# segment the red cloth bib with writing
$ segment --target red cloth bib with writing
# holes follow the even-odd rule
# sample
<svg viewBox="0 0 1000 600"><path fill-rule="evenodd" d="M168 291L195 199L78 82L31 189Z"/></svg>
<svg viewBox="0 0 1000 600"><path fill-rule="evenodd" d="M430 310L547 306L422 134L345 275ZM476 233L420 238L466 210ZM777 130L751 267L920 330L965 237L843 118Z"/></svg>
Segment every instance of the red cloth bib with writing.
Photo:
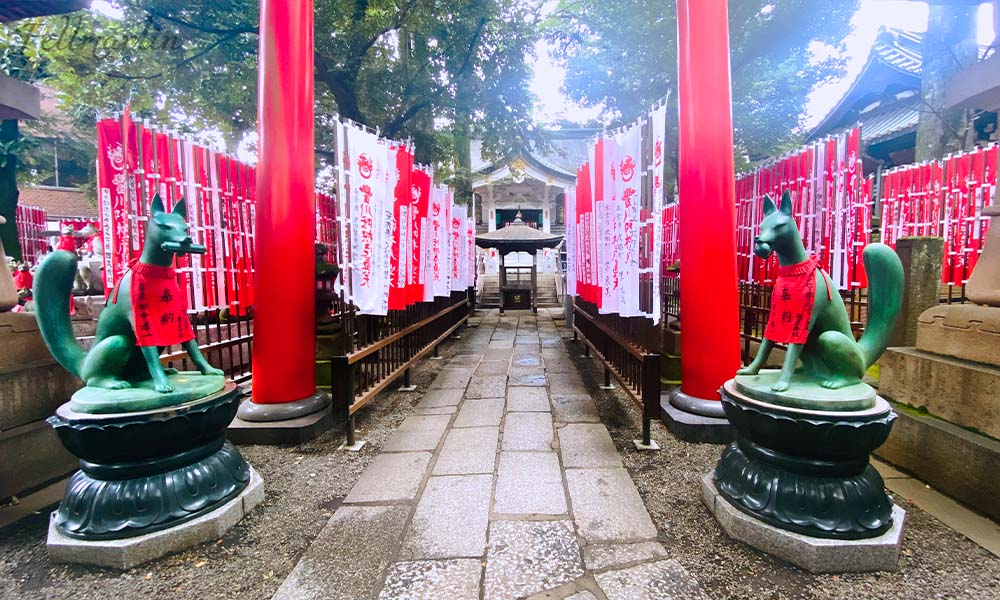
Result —
<svg viewBox="0 0 1000 600"><path fill-rule="evenodd" d="M138 346L168 346L181 343L195 338L186 310L186 302L178 284L173 267L163 267L136 262L131 266L132 276L130 289L134 323Z"/></svg>
<svg viewBox="0 0 1000 600"><path fill-rule="evenodd" d="M816 293L815 273L818 268L818 262L814 257L793 265L779 266L778 277L772 291L771 302L771 309L764 337L776 343L789 344L801 344L806 342ZM832 298L828 280L826 293Z"/></svg>

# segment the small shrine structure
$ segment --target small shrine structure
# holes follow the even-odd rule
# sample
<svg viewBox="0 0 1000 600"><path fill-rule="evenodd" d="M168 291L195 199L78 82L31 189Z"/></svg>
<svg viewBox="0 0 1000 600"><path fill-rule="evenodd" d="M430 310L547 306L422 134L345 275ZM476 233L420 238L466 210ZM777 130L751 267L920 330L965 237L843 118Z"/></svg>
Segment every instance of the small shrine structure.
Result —
<svg viewBox="0 0 1000 600"><path fill-rule="evenodd" d="M486 249L496 249L499 257L500 314L504 313L505 308L529 308L537 314L537 273L538 267L537 252L542 249L558 247L564 236L546 232L530 226L524 222L522 213L519 209L512 222L497 230L476 235L476 246ZM522 252L532 255L531 267L518 265L509 267L505 263L505 255Z"/></svg>

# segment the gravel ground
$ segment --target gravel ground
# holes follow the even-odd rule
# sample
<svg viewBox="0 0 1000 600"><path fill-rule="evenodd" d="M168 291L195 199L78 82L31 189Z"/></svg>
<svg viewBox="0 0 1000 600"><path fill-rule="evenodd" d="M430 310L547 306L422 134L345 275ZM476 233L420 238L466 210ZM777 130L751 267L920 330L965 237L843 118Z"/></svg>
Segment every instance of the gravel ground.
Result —
<svg viewBox="0 0 1000 600"><path fill-rule="evenodd" d="M902 552L897 572L816 576L726 537L701 502L701 478L715 466L723 447L709 444L692 444L675 439L659 421L653 423L653 438L662 446L659 452L637 452L631 443L641 435L641 413L639 405L621 391L607 392L597 390L602 373L597 363L580 357L581 349L573 346L571 354L597 402L602 417L658 529L660 538L673 558L679 561L714 599L919 599L942 598L995 600L1000 597L1000 560L903 498L893 499L907 511Z"/></svg>
<svg viewBox="0 0 1000 600"><path fill-rule="evenodd" d="M412 410L421 394L389 391L357 414L358 437L368 442L360 453L336 451L343 439L341 424L316 440L293 447L240 446L241 453L264 478L266 499L220 540L123 572L90 567L50 564L45 546L48 510L0 530L0 599L38 598L96 598L122 600L145 598L266 599L271 597L395 429ZM455 343L441 345L442 361L420 361L411 371L411 381L425 390L438 371L455 352Z"/></svg>

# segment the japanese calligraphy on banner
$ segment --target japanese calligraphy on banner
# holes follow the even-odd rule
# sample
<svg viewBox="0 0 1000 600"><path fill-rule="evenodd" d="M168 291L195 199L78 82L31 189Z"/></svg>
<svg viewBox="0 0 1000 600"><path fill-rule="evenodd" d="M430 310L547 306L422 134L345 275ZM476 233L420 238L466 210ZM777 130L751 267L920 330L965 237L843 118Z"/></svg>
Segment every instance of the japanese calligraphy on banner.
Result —
<svg viewBox="0 0 1000 600"><path fill-rule="evenodd" d="M792 194L793 214L807 252L819 259L820 266L828 271L837 288L861 287L867 283L861 258L863 249L867 243L873 204L868 184L863 177L860 156L860 128L854 128L839 135L815 142L793 153L736 178L737 208L737 256L738 272L742 280L771 284L777 276L776 257L764 261L753 254L753 241L763 215L763 197L766 193L777 200L785 190Z"/></svg>
<svg viewBox="0 0 1000 600"><path fill-rule="evenodd" d="M390 146L374 134L353 126L346 126L347 161L347 212L351 230L348 263L350 298L361 314L384 315L388 313L390 290L392 279L392 261L395 232L397 161L397 149Z"/></svg>
<svg viewBox="0 0 1000 600"><path fill-rule="evenodd" d="M200 144L132 119L127 108L121 117L102 119L97 126L98 158L98 201L100 216L101 251L103 256L106 293L111 293L132 260L138 258L143 243L152 196L160 194L169 210L181 198L186 199L188 220L193 241L206 247L206 254L177 257L176 270L179 288L187 295L186 304L192 311L226 309L233 315L247 315L253 306L255 171L253 167ZM317 240L339 249L340 233L336 226L336 204L328 195L317 194Z"/></svg>
<svg viewBox="0 0 1000 600"><path fill-rule="evenodd" d="M578 225L576 217L577 203L576 205L575 189L567 189L564 195L564 211L566 227L565 247L567 259L566 264L566 293L571 296L577 295L578 285L578 267L576 249L578 243L577 238Z"/></svg>
<svg viewBox="0 0 1000 600"><path fill-rule="evenodd" d="M652 245L648 253L652 268L651 279L652 288L651 292L652 304L650 313L655 325L661 319L661 282L663 274L662 250L664 243L664 221L661 217L664 211L665 195L664 179L665 165L666 102L664 101L651 111L649 117L652 146L651 184L653 197L652 208L647 217L652 227Z"/></svg>
<svg viewBox="0 0 1000 600"><path fill-rule="evenodd" d="M950 155L941 161L898 167L884 173L881 181L882 215L881 230L882 242L894 247L899 238L914 236L932 236L944 238L944 254L942 268L942 283L961 285L967 282L981 253L990 220L982 215L983 209L994 204L997 194L997 173L1000 148L994 144L965 152Z"/></svg>
<svg viewBox="0 0 1000 600"><path fill-rule="evenodd" d="M97 186L98 206L103 236L104 266L104 288L108 293L120 279L131 258L127 207L128 201L128 188L125 159L125 152L122 141L122 123L116 119L103 119L97 123L98 151Z"/></svg>
<svg viewBox="0 0 1000 600"><path fill-rule="evenodd" d="M663 234L661 220L664 192L662 179L666 118L665 101L631 125L599 137L588 149L588 161L578 169L576 187L566 193L568 292L595 306L600 314L615 314L625 317L646 317L656 323L660 321L659 281L661 270L660 246Z"/></svg>
<svg viewBox="0 0 1000 600"><path fill-rule="evenodd" d="M451 245L451 291L461 291L467 289L468 255L468 247L466 239L467 223L468 218L466 207L455 205L451 207L450 224L449 228Z"/></svg>
<svg viewBox="0 0 1000 600"><path fill-rule="evenodd" d="M617 178L613 166L612 173L616 188L612 197L616 207L617 225L616 230L620 239L616 240L618 276L618 311L621 316L630 317L642 315L639 304L640 232L641 225L640 214L640 194L641 172L639 164L642 150L641 141L641 124L636 124L615 136Z"/></svg>
<svg viewBox="0 0 1000 600"><path fill-rule="evenodd" d="M474 278L470 278L469 236L466 210L455 211L451 189L434 185L431 168L414 165L414 149L405 143L381 139L375 133L349 123L338 122L336 140L341 151L337 153L338 193L343 258L341 264L344 274L346 298L356 306L361 314L384 315L390 310L401 310L417 302L431 301L436 297L449 297L452 291L464 290Z"/></svg>
<svg viewBox="0 0 1000 600"><path fill-rule="evenodd" d="M450 192L445 187L433 187L431 193L429 244L428 279L430 283L431 298L436 297L449 297L451 290L451 266L450 207L451 199ZM428 293L425 289L425 299L428 299Z"/></svg>

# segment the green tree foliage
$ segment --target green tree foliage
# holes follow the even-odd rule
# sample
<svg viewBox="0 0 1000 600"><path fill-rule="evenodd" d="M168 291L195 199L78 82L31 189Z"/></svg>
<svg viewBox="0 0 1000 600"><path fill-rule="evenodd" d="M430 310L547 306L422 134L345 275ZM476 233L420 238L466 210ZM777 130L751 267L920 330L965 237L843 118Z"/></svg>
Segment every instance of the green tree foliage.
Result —
<svg viewBox="0 0 1000 600"><path fill-rule="evenodd" d="M972 146L975 139L973 125L974 111L945 107L948 82L955 74L978 61L979 48L976 38L978 6L970 5L932 4L929 8L928 26L921 49L922 59L922 80L921 99L923 103L918 125L915 157L917 161L940 160L948 153Z"/></svg>
<svg viewBox="0 0 1000 600"><path fill-rule="evenodd" d="M842 61L837 56L813 63L810 45L815 43L837 45L849 31L849 22L858 5L854 0L741 0L729 2L733 113L738 159L757 159L781 152L802 140L801 122L808 93L818 84L842 73ZM665 94L675 92L677 56L675 2L561 0L546 22L546 36L555 43L557 57L567 61L566 91L572 99L588 105L604 105L607 121L621 123L635 118Z"/></svg>
<svg viewBox="0 0 1000 600"><path fill-rule="evenodd" d="M387 137L414 139L420 161L450 164L453 154L453 124L460 120L466 130L485 137L498 154L528 133L531 98L528 88L530 69L525 60L537 37L537 2L493 0L315 0L315 63L318 154L332 157L332 118L335 113L378 130ZM93 13L27 21L4 33L5 41L20 45L24 70L31 70L59 89L67 106L92 120L99 111L118 111L130 97L134 112L181 130L221 129L230 149L256 127L257 66L259 5L257 0L119 0L125 17L113 20ZM62 44L54 43L68 26L77 36L62 36ZM455 116L459 106L476 108Z"/></svg>

